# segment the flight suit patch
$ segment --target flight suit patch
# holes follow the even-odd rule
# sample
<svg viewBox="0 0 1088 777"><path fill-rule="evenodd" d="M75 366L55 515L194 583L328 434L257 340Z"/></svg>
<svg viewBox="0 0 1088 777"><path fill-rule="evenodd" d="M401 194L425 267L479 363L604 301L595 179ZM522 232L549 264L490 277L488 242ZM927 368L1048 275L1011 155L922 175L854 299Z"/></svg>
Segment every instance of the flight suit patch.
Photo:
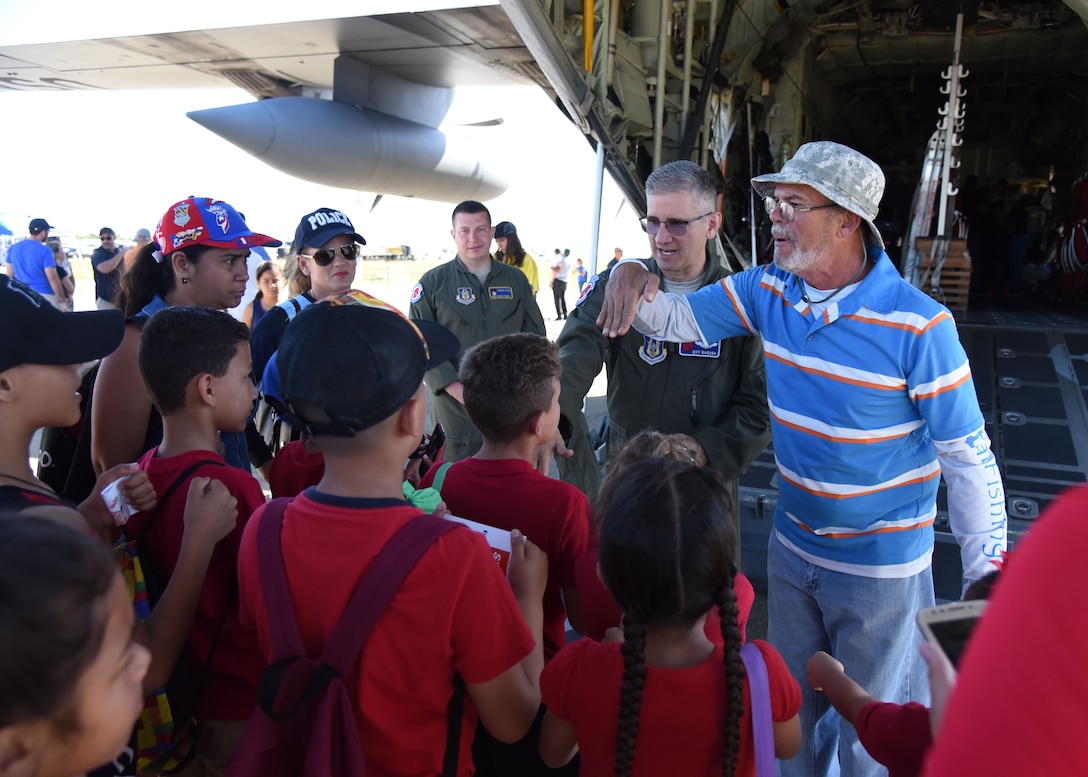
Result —
<svg viewBox="0 0 1088 777"><path fill-rule="evenodd" d="M513 292L511 287L488 287L489 298L493 300L508 299L513 299L514 297Z"/></svg>
<svg viewBox="0 0 1088 777"><path fill-rule="evenodd" d="M678 351L681 356L708 358L720 358L721 344L722 343L718 342L711 346L707 347L695 342L688 342L686 343L680 343Z"/></svg>
<svg viewBox="0 0 1088 777"><path fill-rule="evenodd" d="M472 288L470 287L459 287L457 290L456 299L460 304L469 305L476 301L476 297Z"/></svg>
<svg viewBox="0 0 1088 777"><path fill-rule="evenodd" d="M649 364L655 364L661 362L666 358L667 354L664 341L660 340L644 335L644 342L638 353L641 359Z"/></svg>
<svg viewBox="0 0 1088 777"><path fill-rule="evenodd" d="M582 304L589 296L595 287L599 279L599 275L595 274L589 279L579 296L575 304L577 306Z"/></svg>

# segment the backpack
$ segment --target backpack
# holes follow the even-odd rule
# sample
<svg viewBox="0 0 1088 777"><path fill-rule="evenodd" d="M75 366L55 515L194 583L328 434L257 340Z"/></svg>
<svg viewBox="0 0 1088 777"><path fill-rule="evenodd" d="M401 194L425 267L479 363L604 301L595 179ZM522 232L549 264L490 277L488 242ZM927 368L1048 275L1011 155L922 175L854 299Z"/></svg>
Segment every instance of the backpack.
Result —
<svg viewBox="0 0 1088 777"><path fill-rule="evenodd" d="M364 776L366 768L350 693L344 680L354 665L376 623L403 580L434 541L457 524L424 514L408 522L387 542L357 586L321 655L315 659L307 656L300 636L283 563L281 536L284 512L291 499L279 498L269 503L259 521L257 546L258 562L265 609L272 640L274 662L263 672L258 691L258 705L235 748L226 777L337 777L341 775ZM456 775L465 684L456 675L450 708L443 774L449 777Z"/></svg>
<svg viewBox="0 0 1088 777"><path fill-rule="evenodd" d="M189 764L196 754L195 745L200 733L193 715L229 610L233 604L232 599L227 605L217 631L207 660L200 670L187 645L182 651L165 685L144 699L144 707L136 721L131 745L134 752L135 774L174 774ZM146 550L144 540L162 510L180 486L187 483L195 471L204 466L227 466L223 462L209 459L194 463L172 482L161 496L139 534L133 538L125 529L114 546L115 559L122 572L137 615L142 620L146 620L164 592L169 579Z"/></svg>
<svg viewBox="0 0 1088 777"><path fill-rule="evenodd" d="M265 367L263 374L257 377L260 381L260 394L254 416L254 424L258 432L268 446L270 452L273 456L287 443L301 438L284 418L282 414L283 408L278 396L278 371L276 367L276 353L273 353ZM298 295L287 300L277 306L285 311L288 324L306 307L313 303L306 296ZM274 376L275 390L266 395L266 389L271 389L271 384L266 377L271 371L275 371Z"/></svg>
<svg viewBox="0 0 1088 777"><path fill-rule="evenodd" d="M76 504L81 503L91 495L97 480L91 457L91 414L94 387L101 363L100 359L84 372L79 389L81 417L78 423L70 427L46 427L42 429L37 470L37 477L52 488L57 494ZM146 451L161 441L162 435L161 417L152 405L142 451ZM127 319L126 323L131 323L142 329L149 317L138 315Z"/></svg>
<svg viewBox="0 0 1088 777"><path fill-rule="evenodd" d="M83 373L79 389L81 420L71 427L46 427L42 429L37 470L37 477L59 495L78 505L89 497L97 480L91 460L90 445L90 414L91 399L100 361L96 361L90 368Z"/></svg>

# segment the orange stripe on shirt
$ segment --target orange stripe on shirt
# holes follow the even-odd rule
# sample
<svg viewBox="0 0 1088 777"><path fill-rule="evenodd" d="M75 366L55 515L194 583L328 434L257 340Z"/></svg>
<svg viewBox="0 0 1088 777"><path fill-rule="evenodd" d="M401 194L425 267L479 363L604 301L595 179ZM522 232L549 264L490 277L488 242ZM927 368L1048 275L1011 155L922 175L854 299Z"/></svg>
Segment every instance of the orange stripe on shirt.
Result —
<svg viewBox="0 0 1088 777"><path fill-rule="evenodd" d="M817 536L835 539L844 539L868 536L885 533L891 533L909 531L920 529L932 525L936 519L931 518L909 526L884 527L864 532L848 533L822 533ZM801 522L796 522L798 526L815 535L817 533Z"/></svg>
<svg viewBox="0 0 1088 777"><path fill-rule="evenodd" d="M890 385L884 385L847 377L822 370L802 366L765 350L765 358L769 358L806 373L816 375L850 385L868 388L898 392L904 390L907 384L901 383Z"/></svg>
<svg viewBox="0 0 1088 777"><path fill-rule="evenodd" d="M749 333L753 335L756 333L748 325L747 321L739 304L734 296L726 284L726 279L723 278L719 283L727 296L736 314L738 319Z"/></svg>
<svg viewBox="0 0 1088 777"><path fill-rule="evenodd" d="M819 432L807 427L792 422L786 421L775 414L775 419L782 425L810 436L834 442L860 444L868 444L884 442L908 436L912 432L910 431L899 434L891 434L879 437L867 438L842 437Z"/></svg>
<svg viewBox="0 0 1088 777"><path fill-rule="evenodd" d="M907 486L919 484L940 477L940 468L929 475L919 477L889 485L849 494L836 494L809 488L784 476L779 469L779 474L788 482L795 487L812 495L824 498L839 500L867 496L886 491Z"/></svg>
<svg viewBox="0 0 1088 777"><path fill-rule="evenodd" d="M928 399L956 389L962 385L967 381L971 379L971 374L969 371L965 376L953 383L928 393L916 395L915 399Z"/></svg>

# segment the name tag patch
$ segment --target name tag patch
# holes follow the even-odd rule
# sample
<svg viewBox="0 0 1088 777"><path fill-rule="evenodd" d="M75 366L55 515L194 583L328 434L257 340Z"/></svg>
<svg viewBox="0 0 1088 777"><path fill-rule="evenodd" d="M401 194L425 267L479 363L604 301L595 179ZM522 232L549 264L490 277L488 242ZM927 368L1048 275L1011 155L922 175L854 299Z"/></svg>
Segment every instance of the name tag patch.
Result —
<svg viewBox="0 0 1088 777"><path fill-rule="evenodd" d="M722 343L718 342L711 346L706 347L694 342L681 343L678 350L681 356L708 358L719 358Z"/></svg>
<svg viewBox="0 0 1088 777"><path fill-rule="evenodd" d="M511 287L488 287L489 298L493 300L506 299L513 299L514 297L513 292Z"/></svg>

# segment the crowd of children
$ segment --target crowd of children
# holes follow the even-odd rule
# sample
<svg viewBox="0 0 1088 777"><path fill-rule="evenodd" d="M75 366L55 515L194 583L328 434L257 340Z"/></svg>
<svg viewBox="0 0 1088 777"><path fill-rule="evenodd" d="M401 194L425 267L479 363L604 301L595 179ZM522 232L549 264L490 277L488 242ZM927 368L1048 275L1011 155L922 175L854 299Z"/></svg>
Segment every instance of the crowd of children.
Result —
<svg viewBox="0 0 1088 777"><path fill-rule="evenodd" d="M289 502L272 508L244 459L242 436L257 399L248 327L221 311L239 301L248 246L277 243L254 231L224 202L191 197L171 207L123 281L123 309L64 314L18 280L0 280L0 602L0 776L125 773L124 751L147 696L166 682L183 650L193 658L194 713L201 734L182 776L230 774L232 754L259 706L259 688L285 659L276 650L274 606L293 610L303 654L315 659L333 638L353 592L385 547L425 513L406 497L406 465L427 435L424 373L460 350L456 336L434 321L411 321L395 308L364 293L332 287L278 325L274 352L280 408L302 440L282 450L310 461ZM755 775L758 765L795 756L801 744L801 688L773 646L744 634L755 591L737 567L736 506L716 476L652 432L638 435L612 464L597 501L533 468L536 448L554 438L559 418L559 360L555 345L535 334L513 334L486 341L469 350L460 369L466 409L485 441L476 455L450 465L431 465L419 488L440 487L443 512L485 524L509 539L505 571L486 535L459 525L436 536L395 589L346 677L351 717L370 773L394 775L478 774ZM79 505L60 497L30 471L26 453L37 428L80 424L80 365L102 358L89 419L98 481ZM302 220L299 260L318 277L354 263L352 226L322 208ZM142 553L170 579L146 619L135 618L132 595L109 550L124 523L125 535L146 538ZM807 678L837 703L848 695L852 719L873 704L830 656L817 655ZM277 520L286 589L273 591L262 564L262 526ZM986 617L1007 624L1026 603L1011 580ZM963 670L971 699L951 698L949 716L986 692L971 670L988 655L968 650ZM132 517L108 508L102 491L117 488ZM941 764L959 763L954 747L937 747ZM921 742L913 773L920 772L928 742Z"/></svg>

